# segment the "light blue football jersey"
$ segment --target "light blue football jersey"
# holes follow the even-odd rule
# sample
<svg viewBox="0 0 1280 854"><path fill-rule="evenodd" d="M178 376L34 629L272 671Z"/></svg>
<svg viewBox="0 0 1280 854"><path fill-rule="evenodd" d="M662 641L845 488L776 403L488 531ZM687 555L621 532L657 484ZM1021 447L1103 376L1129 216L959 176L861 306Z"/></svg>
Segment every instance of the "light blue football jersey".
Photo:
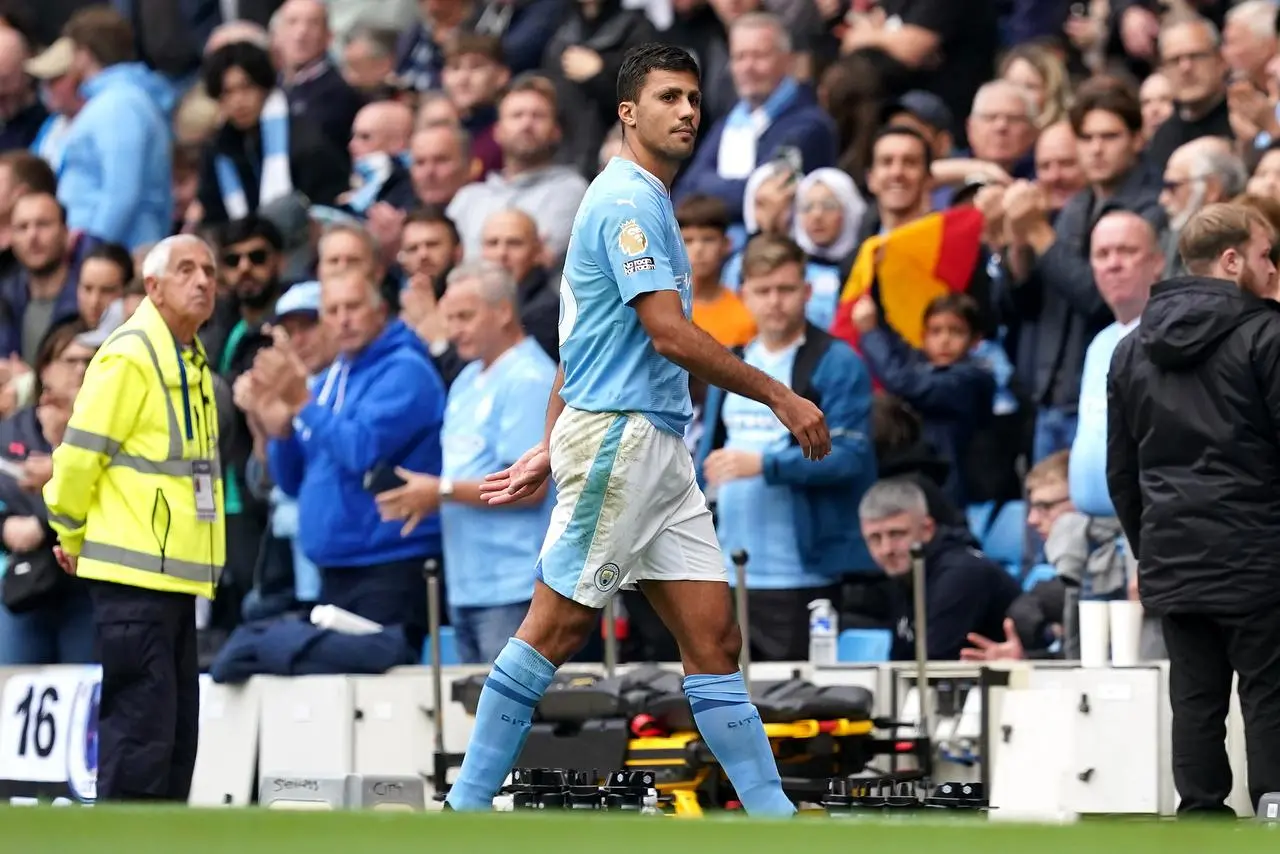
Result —
<svg viewBox="0 0 1280 854"><path fill-rule="evenodd" d="M559 336L564 379L561 395L568 406L589 412L636 412L645 416L660 429L682 437L692 415L687 371L658 354L630 302L641 294L664 290L678 291L686 318L692 313L692 281L690 265L669 194L662 182L633 162L616 156L590 185L575 218L561 282Z"/></svg>

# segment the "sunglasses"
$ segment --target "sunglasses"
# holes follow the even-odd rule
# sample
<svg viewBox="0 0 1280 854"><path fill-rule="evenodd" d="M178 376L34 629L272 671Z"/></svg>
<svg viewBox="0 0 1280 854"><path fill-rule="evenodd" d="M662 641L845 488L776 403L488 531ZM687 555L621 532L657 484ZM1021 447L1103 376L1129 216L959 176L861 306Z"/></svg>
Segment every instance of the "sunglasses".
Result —
<svg viewBox="0 0 1280 854"><path fill-rule="evenodd" d="M224 266L231 268L238 267L242 259L248 259L251 265L260 266L266 263L269 259L271 255L270 250L259 248L250 250L246 252L224 252L223 259Z"/></svg>

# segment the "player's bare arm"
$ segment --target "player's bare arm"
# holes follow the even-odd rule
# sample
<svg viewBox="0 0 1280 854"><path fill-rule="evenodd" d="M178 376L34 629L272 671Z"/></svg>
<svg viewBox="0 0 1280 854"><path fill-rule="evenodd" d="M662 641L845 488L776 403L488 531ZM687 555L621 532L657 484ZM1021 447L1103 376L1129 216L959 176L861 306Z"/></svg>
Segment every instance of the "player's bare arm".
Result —
<svg viewBox="0 0 1280 854"><path fill-rule="evenodd" d="M768 405L798 441L807 458L817 460L827 456L831 446L829 432L822 411L810 401L794 393L791 389L741 360L704 331L685 318L677 291L657 291L639 295L631 304L658 353L708 383Z"/></svg>
<svg viewBox="0 0 1280 854"><path fill-rule="evenodd" d="M551 433L566 404L560 394L564 379L563 364L558 369L549 397L543 442L529 450L507 469L488 475L479 487L481 497L491 505L510 504L530 497L541 491L551 473L549 447Z"/></svg>

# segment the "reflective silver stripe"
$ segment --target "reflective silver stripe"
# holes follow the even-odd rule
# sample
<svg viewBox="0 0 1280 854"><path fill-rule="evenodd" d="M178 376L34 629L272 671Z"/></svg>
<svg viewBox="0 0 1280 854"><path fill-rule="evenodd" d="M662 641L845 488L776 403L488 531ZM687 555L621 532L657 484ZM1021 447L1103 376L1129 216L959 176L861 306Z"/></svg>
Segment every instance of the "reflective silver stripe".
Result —
<svg viewBox="0 0 1280 854"><path fill-rule="evenodd" d="M108 437L88 431L72 427L67 427L64 434L63 443L95 453L100 453L108 456L112 456L117 453L120 447L120 443Z"/></svg>
<svg viewBox="0 0 1280 854"><path fill-rule="evenodd" d="M111 465L129 468L144 474L153 474L180 477L190 477L193 473L193 460L174 460L158 461L148 460L131 454L117 453L111 461ZM211 461L214 479L221 479L220 461L215 459Z"/></svg>
<svg viewBox="0 0 1280 854"><path fill-rule="evenodd" d="M75 531L85 526L85 520L73 519L69 517L54 513L50 513L47 520L52 524L58 525L70 531Z"/></svg>
<svg viewBox="0 0 1280 854"><path fill-rule="evenodd" d="M209 564L200 564L168 557L163 559L159 556L111 545L87 541L83 543L80 555L80 559L93 560L111 563L142 571L160 573L179 579L201 583L213 583L218 573L217 568Z"/></svg>
<svg viewBox="0 0 1280 854"><path fill-rule="evenodd" d="M166 385L157 352L145 332L138 329L121 330L113 337L136 336L142 340L151 359L165 393L163 395L166 406L169 435L169 447L168 460L173 461L182 460L184 456L183 435L180 431L179 424L174 406Z"/></svg>

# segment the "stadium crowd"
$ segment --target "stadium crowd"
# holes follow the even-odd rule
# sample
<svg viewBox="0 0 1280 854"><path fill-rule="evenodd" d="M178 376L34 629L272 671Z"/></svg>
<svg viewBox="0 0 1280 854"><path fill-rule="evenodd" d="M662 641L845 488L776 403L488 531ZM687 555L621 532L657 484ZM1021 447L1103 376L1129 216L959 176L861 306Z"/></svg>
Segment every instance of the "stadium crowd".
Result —
<svg viewBox="0 0 1280 854"><path fill-rule="evenodd" d="M0 664L92 661L88 595L52 561L55 537L40 495L89 360L146 296L141 257L164 236L193 232L216 246L221 298L200 339L216 377L228 557L216 600L198 611L203 662L222 681L263 673L376 672L419 660L427 620L423 561L442 561L450 622L463 660L490 661L523 618L553 500L545 491L515 507L488 508L477 483L539 441L558 354L561 264L585 187L621 145L614 78L627 49L655 39L687 48L700 63L704 95L699 144L672 193L692 268L695 322L745 359L821 403L836 439L830 459L806 462L766 406L695 386L698 417L687 442L714 503L724 554L747 551L751 644L757 660L807 658L809 602L836 601L842 626L891 630L894 657L911 656L910 543L925 542L930 657L940 659L1072 655L1071 601L1136 596L1136 572L1106 486L1107 370L1118 342L1136 328L1153 282L1179 273L1178 234L1208 204L1242 197L1280 229L1280 62L1276 0L1091 0L419 0L119 0L109 5L0 2L0 455L15 465L0 472L6 574L0 611ZM623 595L623 653L635 659L677 660L674 644L638 593ZM385 627L372 635L331 632L290 616L332 603ZM622 233L619 251L641 255L645 234Z"/></svg>

